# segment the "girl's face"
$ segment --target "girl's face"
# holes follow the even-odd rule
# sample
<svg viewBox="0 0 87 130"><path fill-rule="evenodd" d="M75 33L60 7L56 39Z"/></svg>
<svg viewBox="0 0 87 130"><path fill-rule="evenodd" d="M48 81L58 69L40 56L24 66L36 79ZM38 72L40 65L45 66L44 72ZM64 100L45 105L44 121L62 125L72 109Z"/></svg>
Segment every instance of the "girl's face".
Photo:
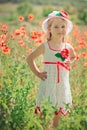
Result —
<svg viewBox="0 0 87 130"><path fill-rule="evenodd" d="M54 18L51 23L50 26L50 28L49 29L53 37L54 35L55 37L58 36L56 37L61 36L65 36L67 32L67 22L64 20L60 18Z"/></svg>

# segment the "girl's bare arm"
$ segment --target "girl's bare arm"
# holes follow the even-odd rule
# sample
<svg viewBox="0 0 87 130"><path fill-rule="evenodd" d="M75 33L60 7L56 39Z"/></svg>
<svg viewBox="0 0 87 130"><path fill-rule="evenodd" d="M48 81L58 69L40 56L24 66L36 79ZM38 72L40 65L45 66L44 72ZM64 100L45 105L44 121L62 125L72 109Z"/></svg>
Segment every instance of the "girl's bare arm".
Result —
<svg viewBox="0 0 87 130"><path fill-rule="evenodd" d="M40 72L40 71L36 65L35 60L36 58L42 54L44 54L45 48L43 44L42 44L34 50L27 58L26 60L30 68L34 74L43 80L45 80L47 77L47 73L45 72Z"/></svg>

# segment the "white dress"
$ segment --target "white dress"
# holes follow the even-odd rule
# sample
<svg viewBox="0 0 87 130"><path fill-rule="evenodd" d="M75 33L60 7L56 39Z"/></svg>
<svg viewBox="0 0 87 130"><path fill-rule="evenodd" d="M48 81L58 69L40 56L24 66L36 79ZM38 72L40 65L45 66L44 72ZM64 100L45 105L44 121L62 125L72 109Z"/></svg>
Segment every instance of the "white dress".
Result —
<svg viewBox="0 0 87 130"><path fill-rule="evenodd" d="M60 64L59 66L59 70L58 72L57 65L55 64L44 64L44 71L48 72L47 73L47 79L45 81L41 80L40 83L38 90L36 102L36 106L39 106L40 108L41 103L46 100L50 99L52 103L53 106L57 106L59 110L60 106L61 108L65 108L65 104L69 104L72 105L72 99L70 87L69 80L69 70L68 70L62 66ZM53 50L49 47L48 43L44 43L45 48L45 52L43 56L44 60L44 62L49 62L49 63L53 62L55 63L59 61L60 62L62 62L61 59L55 56L55 52L56 53L58 52ZM71 45L67 43L65 45L68 50L71 48ZM58 83L58 73L60 73L59 76L60 80Z"/></svg>

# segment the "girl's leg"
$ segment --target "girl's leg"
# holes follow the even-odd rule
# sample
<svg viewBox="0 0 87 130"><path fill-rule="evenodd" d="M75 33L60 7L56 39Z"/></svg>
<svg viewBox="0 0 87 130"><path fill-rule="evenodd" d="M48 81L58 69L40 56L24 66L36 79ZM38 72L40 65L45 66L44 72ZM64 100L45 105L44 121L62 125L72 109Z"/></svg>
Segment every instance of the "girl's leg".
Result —
<svg viewBox="0 0 87 130"><path fill-rule="evenodd" d="M52 127L52 120L49 124L48 126L47 124L46 130L53 130Z"/></svg>
<svg viewBox="0 0 87 130"><path fill-rule="evenodd" d="M54 130L51 128L58 128L58 124L61 116L61 113L59 111L57 115L55 114L53 118L52 119L52 120L47 127L47 129L45 130Z"/></svg>
<svg viewBox="0 0 87 130"><path fill-rule="evenodd" d="M60 107L59 111L55 113L54 117L53 118L53 125L56 129L58 126L58 124L61 116L64 115L62 116L67 116L70 112L69 108L67 111L63 112L63 109Z"/></svg>
<svg viewBox="0 0 87 130"><path fill-rule="evenodd" d="M59 127L58 126L61 115L60 111L57 115L54 115L52 123L52 126L55 128Z"/></svg>

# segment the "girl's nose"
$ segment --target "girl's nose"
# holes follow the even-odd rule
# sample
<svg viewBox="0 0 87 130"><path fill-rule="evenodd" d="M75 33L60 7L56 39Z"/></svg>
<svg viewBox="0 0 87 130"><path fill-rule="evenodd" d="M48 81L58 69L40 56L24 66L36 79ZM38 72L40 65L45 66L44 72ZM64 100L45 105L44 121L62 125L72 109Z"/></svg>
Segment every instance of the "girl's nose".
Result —
<svg viewBox="0 0 87 130"><path fill-rule="evenodd" d="M62 28L57 29L60 31L62 31Z"/></svg>

